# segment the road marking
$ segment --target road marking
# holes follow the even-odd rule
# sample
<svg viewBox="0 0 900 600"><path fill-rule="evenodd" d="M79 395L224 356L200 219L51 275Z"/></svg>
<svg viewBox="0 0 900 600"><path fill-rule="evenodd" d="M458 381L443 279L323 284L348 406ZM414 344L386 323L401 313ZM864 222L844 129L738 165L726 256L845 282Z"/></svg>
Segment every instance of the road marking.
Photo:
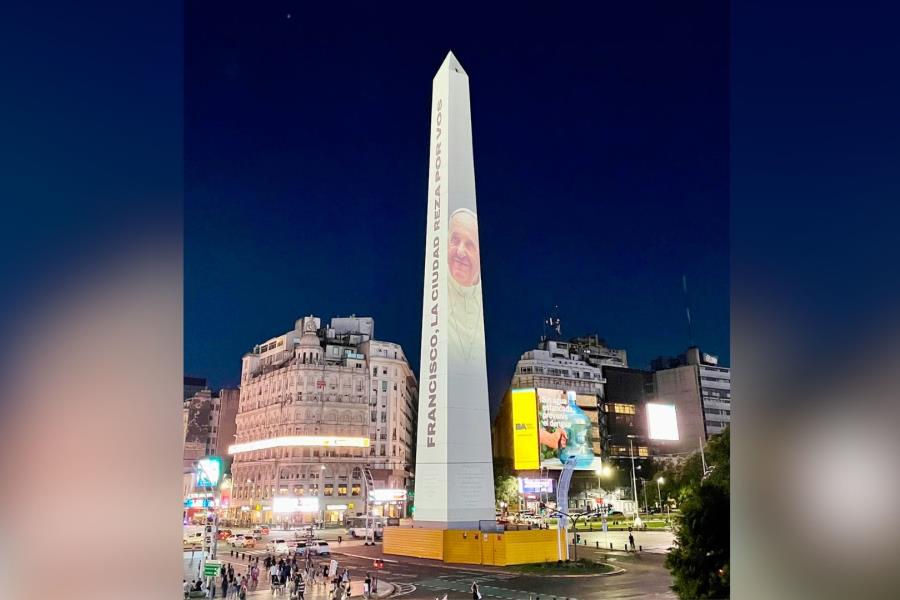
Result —
<svg viewBox="0 0 900 600"><path fill-rule="evenodd" d="M395 583L394 586L395 590L391 597L397 597L407 595L417 590L416 586L406 583Z"/></svg>

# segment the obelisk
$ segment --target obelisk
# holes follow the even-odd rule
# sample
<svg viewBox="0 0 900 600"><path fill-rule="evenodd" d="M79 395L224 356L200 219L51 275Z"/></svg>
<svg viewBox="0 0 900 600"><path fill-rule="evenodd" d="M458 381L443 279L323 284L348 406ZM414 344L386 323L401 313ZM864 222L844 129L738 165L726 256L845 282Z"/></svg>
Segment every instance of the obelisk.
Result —
<svg viewBox="0 0 900 600"><path fill-rule="evenodd" d="M495 523L493 476L485 351L481 277L468 76L451 51L433 79L423 300L417 450L415 477L414 526L443 529L486 529Z"/></svg>

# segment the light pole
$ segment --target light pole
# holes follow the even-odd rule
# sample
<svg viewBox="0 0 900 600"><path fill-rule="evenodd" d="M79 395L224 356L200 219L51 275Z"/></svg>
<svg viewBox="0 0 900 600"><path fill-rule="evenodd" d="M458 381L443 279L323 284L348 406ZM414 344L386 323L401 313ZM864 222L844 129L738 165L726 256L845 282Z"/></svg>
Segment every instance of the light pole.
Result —
<svg viewBox="0 0 900 600"><path fill-rule="evenodd" d="M631 462L632 470L633 498L635 503L635 515L637 515L637 508L638 502L636 490L636 478L634 457L633 448L633 440L636 436L629 434L628 436L629 442L629 446Z"/></svg>

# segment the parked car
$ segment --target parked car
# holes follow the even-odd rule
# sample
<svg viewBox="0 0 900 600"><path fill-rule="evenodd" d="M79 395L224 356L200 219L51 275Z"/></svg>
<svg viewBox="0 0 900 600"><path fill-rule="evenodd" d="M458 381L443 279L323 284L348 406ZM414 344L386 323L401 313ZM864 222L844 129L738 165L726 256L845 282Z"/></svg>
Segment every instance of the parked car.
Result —
<svg viewBox="0 0 900 600"><path fill-rule="evenodd" d="M264 526L255 527L252 531L253 536L258 538L256 539L261 539L261 537L256 537L259 536L269 535L271 529L267 526L263 525Z"/></svg>
<svg viewBox="0 0 900 600"><path fill-rule="evenodd" d="M289 553L290 549L285 539L275 539L268 542L266 546L267 551L271 552L276 555L285 554Z"/></svg>
<svg viewBox="0 0 900 600"><path fill-rule="evenodd" d="M608 513L608 516L613 517L624 517L624 513L621 511L617 510L613 510Z"/></svg>
<svg viewBox="0 0 900 600"><path fill-rule="evenodd" d="M220 541L228 539L232 535L232 531L229 529L222 529L218 531L217 537Z"/></svg>

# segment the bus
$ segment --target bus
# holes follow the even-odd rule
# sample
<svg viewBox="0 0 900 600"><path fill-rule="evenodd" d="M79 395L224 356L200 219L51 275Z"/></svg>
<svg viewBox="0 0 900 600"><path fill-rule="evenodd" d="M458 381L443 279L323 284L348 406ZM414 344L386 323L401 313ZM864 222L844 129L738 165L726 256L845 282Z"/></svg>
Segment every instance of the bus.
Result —
<svg viewBox="0 0 900 600"><path fill-rule="evenodd" d="M348 532L353 538L364 539L367 534L366 527L367 529L366 516L346 518L346 524ZM386 520L384 517L374 516L369 516L368 521L369 535L374 535L374 539L381 539Z"/></svg>

